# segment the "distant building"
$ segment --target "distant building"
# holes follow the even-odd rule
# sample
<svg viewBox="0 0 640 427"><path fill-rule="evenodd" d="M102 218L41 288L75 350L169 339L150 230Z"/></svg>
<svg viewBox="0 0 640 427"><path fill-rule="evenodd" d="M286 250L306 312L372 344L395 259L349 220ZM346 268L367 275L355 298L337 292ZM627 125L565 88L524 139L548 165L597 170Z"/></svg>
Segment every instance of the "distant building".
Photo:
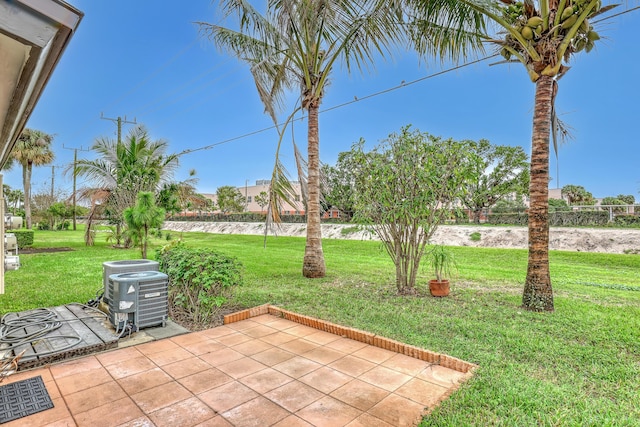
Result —
<svg viewBox="0 0 640 427"><path fill-rule="evenodd" d="M238 192L245 198L245 212L256 213L266 213L269 205L259 204L261 194L264 193L266 199L268 196L270 180L257 180L254 185L249 186L237 187ZM283 203L280 213L282 215L305 215L305 208L303 200L300 182L294 180L291 184L294 193L293 204ZM332 208L323 214L323 218L340 218L342 215L338 209ZM217 194L204 193L203 196L213 201L214 204L217 203Z"/></svg>
<svg viewBox="0 0 640 427"><path fill-rule="evenodd" d="M236 188L245 199L245 212L258 213L266 213L268 206L259 203L261 193L268 195L270 180L257 180L255 185L239 187ZM302 197L301 186L299 182L295 181L291 183L294 193L294 204L283 203L280 214L287 215L305 215L304 205L302 201ZM202 195L217 204L217 194L204 194Z"/></svg>
<svg viewBox="0 0 640 427"><path fill-rule="evenodd" d="M561 189L559 188L555 188L553 189L549 189L548 194L548 198L550 199L567 200L562 196Z"/></svg>

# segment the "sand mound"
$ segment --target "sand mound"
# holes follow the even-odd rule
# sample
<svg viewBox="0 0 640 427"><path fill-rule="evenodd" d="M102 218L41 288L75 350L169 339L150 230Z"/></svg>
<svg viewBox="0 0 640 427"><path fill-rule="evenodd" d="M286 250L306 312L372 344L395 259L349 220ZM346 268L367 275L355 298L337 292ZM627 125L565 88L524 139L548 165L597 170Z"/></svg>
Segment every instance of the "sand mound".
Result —
<svg viewBox="0 0 640 427"><path fill-rule="evenodd" d="M550 249L555 250L612 253L640 252L640 229L558 228L550 228ZM512 248L527 248L528 239L526 227L507 227L463 226L440 226L432 238L433 243L457 246ZM167 230L180 232L196 231L220 234L235 234L264 235L264 223L238 223L234 222L224 223L167 221L163 227ZM324 224L322 228L323 238L367 240L378 240L372 232L359 229L354 225ZM304 237L306 233L306 224L283 224L275 234L285 236L295 236ZM480 240L476 241L471 240L471 233L480 233Z"/></svg>

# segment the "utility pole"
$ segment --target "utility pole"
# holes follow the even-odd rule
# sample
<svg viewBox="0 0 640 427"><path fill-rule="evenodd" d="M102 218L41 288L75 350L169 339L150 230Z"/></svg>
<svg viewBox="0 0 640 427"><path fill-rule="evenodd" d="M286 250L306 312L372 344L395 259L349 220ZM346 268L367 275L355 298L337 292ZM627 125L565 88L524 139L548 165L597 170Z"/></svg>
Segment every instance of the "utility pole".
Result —
<svg viewBox="0 0 640 427"><path fill-rule="evenodd" d="M77 191L76 184L77 176L76 172L77 160L77 154L78 150L83 151L90 151L88 150L84 150L81 145L80 149L76 148L65 147L63 143L63 148L66 149L74 150L73 173L73 191L72 195L73 207L73 230L76 231L77 227L77 197L76 195Z"/></svg>
<svg viewBox="0 0 640 427"><path fill-rule="evenodd" d="M51 196L51 203L53 203L54 199L54 189L55 171L55 165L52 165L52 172L50 196Z"/></svg>
<svg viewBox="0 0 640 427"><path fill-rule="evenodd" d="M133 121L127 121L126 115L123 120L119 115L117 118L110 118L104 117L103 113L101 113L101 117L100 118L104 120L109 120L117 124L117 144L120 145L121 143L121 131L122 123L129 124L137 124L136 118L133 119Z"/></svg>

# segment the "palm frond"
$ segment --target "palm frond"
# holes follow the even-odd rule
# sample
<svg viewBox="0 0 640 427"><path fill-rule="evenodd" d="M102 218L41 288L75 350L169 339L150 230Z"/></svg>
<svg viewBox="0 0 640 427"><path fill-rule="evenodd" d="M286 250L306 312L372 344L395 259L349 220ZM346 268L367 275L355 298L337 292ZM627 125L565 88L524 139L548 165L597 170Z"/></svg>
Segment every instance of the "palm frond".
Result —
<svg viewBox="0 0 640 427"><path fill-rule="evenodd" d="M308 181L307 179L308 163L303 154L299 150L297 145L294 139L293 144L294 154L298 175L298 179L300 183L302 200L305 208L305 212L308 211Z"/></svg>
<svg viewBox="0 0 640 427"><path fill-rule="evenodd" d="M455 61L466 58L474 52L484 52L483 37L486 26L484 14L473 1L443 0L410 0L408 29L413 46L419 53L434 57L438 57L443 61L450 59ZM493 7L487 2L482 2L482 8L488 8ZM487 13L494 9L487 9Z"/></svg>
<svg viewBox="0 0 640 427"><path fill-rule="evenodd" d="M554 80L551 108L551 134L555 156L558 160L558 153L559 145L568 142L568 140L573 139L573 136L571 132L571 127L561 120L558 117L555 107L555 100L558 88L557 89L558 83Z"/></svg>

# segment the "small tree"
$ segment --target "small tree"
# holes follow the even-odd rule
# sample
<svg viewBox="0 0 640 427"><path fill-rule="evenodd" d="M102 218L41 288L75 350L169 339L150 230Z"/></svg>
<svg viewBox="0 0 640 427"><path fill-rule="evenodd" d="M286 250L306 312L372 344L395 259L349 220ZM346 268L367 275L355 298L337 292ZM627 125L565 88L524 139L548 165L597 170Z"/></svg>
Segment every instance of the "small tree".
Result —
<svg viewBox="0 0 640 427"><path fill-rule="evenodd" d="M595 205L595 200L593 195L582 186L574 185L567 185L561 188L561 192L562 196L566 199L569 205Z"/></svg>
<svg viewBox="0 0 640 427"><path fill-rule="evenodd" d="M234 186L223 186L218 188L216 192L217 198L217 204L221 212L225 214L239 212L243 212L245 208L245 198Z"/></svg>
<svg viewBox="0 0 640 427"><path fill-rule="evenodd" d="M68 229L69 225L67 219L73 215L73 207L66 203L62 202L54 202L46 211L51 215L52 219L52 229L63 230Z"/></svg>
<svg viewBox="0 0 640 427"><path fill-rule="evenodd" d="M549 202L549 212L571 211L570 207L564 199L551 199L550 197Z"/></svg>
<svg viewBox="0 0 640 427"><path fill-rule="evenodd" d="M481 159L480 167L477 180L469 185L469 190L462 198L462 203L473 212L473 219L475 223L479 223L483 209L492 207L498 202L514 195L516 199L520 199L528 193L529 179L529 168L528 157L522 147L495 145L486 140L481 140L477 142L470 142L472 149Z"/></svg>
<svg viewBox="0 0 640 427"><path fill-rule="evenodd" d="M32 228L31 202L31 179L33 167L49 164L54 160L54 153L51 148L51 146L54 136L38 130L25 128L19 137L11 152L11 157L22 165L23 173L24 203L26 226L27 230Z"/></svg>
<svg viewBox="0 0 640 427"><path fill-rule="evenodd" d="M337 208L348 220L354 215L355 183L355 179L353 171L356 166L354 165L353 152L343 152L338 154L338 159L335 166L325 165L322 170L324 177L323 193L325 202L328 206Z"/></svg>
<svg viewBox="0 0 640 427"><path fill-rule="evenodd" d="M632 205L635 204L635 197L632 195L627 195L619 194L616 198L624 202L624 204Z"/></svg>
<svg viewBox="0 0 640 427"><path fill-rule="evenodd" d="M134 245L140 246L142 258L146 260L148 242L149 230L155 228L160 228L164 221L165 211L156 205L153 192L140 192L137 198L137 202L135 206L125 209L123 213L124 220L128 227L127 232Z"/></svg>
<svg viewBox="0 0 640 427"><path fill-rule="evenodd" d="M602 199L601 205L606 206L620 206L628 204L623 200L622 200L618 197L606 197ZM622 213L626 210L622 207L613 207L612 210L615 213Z"/></svg>
<svg viewBox="0 0 640 427"><path fill-rule="evenodd" d="M261 210L261 212L264 211L264 207L268 205L269 203L269 196L267 192L263 191L262 191L254 199L256 203L260 206Z"/></svg>
<svg viewBox="0 0 640 427"><path fill-rule="evenodd" d="M479 159L467 142L458 142L451 139L446 140L412 129L408 126L401 129L400 133L394 134L371 152L365 154L363 139L352 148L357 168L354 172L356 176L356 213L354 219L358 222L369 225L379 237L396 267L396 285L399 294L415 294L416 278L425 247L435 230L449 215L457 199L463 196L469 182L477 177Z"/></svg>

